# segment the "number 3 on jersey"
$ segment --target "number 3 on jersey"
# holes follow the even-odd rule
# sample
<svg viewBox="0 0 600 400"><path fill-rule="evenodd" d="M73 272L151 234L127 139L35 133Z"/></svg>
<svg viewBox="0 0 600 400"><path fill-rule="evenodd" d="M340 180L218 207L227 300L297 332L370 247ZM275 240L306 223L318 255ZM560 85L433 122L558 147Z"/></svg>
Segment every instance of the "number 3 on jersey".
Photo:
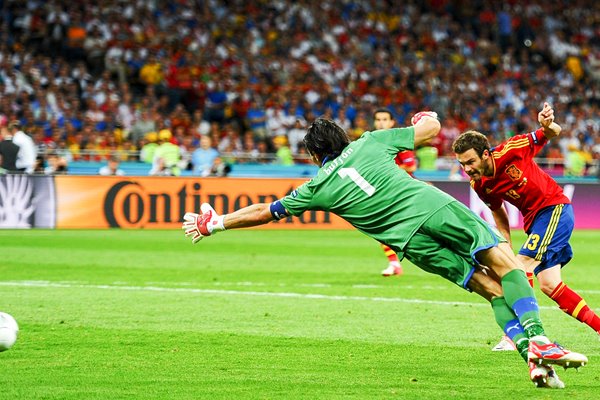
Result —
<svg viewBox="0 0 600 400"><path fill-rule="evenodd" d="M376 189L363 178L358 172L355 168L342 168L338 171L338 175L343 179L348 177L363 191L370 197L375 193Z"/></svg>
<svg viewBox="0 0 600 400"><path fill-rule="evenodd" d="M523 246L524 249L534 250L537 248L540 238L541 237L537 234L531 234L526 241Z"/></svg>

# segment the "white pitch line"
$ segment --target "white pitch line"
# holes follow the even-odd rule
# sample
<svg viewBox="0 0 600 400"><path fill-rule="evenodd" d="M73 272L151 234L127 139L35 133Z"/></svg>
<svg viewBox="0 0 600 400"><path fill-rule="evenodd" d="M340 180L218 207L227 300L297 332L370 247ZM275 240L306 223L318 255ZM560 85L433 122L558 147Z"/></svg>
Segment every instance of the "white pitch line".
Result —
<svg viewBox="0 0 600 400"><path fill-rule="evenodd" d="M210 285L220 287L230 287L234 286L253 287L276 286L281 287L304 287L327 288L333 287L333 285L326 283L280 283L276 284L272 283L245 281L238 282L226 281L219 281L215 282L211 282ZM413 285L400 284L396 287L400 290L444 290L448 288L448 286L440 285L436 286L426 285L417 286ZM150 281L144 283L150 286L160 285L183 286L196 286L198 283L184 282ZM356 289L377 289L390 288L386 285L369 284L354 284L350 286ZM126 282L113 282L113 284L118 285L126 284ZM60 281L60 283L72 283L74 282Z"/></svg>
<svg viewBox="0 0 600 400"><path fill-rule="evenodd" d="M333 295L296 293L290 292L267 292L210 289L188 288L174 288L154 286L107 285L83 284L43 281L0 281L0 286L23 287L62 288L76 288L110 290L135 291L201 294L250 296L269 297L292 298L345 301L367 301L386 302L439 305L450 306L460 305L465 306L490 307L488 303L479 303L452 301L441 301L392 297L377 297ZM540 306L541 309L552 310L557 310L557 307Z"/></svg>

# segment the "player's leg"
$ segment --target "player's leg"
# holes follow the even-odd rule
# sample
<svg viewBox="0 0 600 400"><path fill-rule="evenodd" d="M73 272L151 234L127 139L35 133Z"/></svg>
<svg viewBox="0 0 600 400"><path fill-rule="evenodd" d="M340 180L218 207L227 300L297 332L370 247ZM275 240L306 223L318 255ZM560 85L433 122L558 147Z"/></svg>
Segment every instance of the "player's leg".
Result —
<svg viewBox="0 0 600 400"><path fill-rule="evenodd" d="M496 238L486 232L488 242L480 241L474 237L463 237L459 240L463 243L455 242L449 243L447 238L439 238L431 235L430 231L438 231L432 227L435 221L430 221L418 231L410 241L405 250L405 255L407 259L425 271L439 275L464 288L474 292L491 302L496 321L502 330L514 337L519 343L521 355L526 359L529 340L520 324L517 316L505 301L502 287L498 275L490 271L485 272L481 267L476 267L473 259L470 254L472 245L464 243L478 240L476 248L480 246L485 247L489 244L494 245ZM463 224L456 217L448 216L445 220L450 224ZM461 231L464 227L455 227Z"/></svg>
<svg viewBox="0 0 600 400"><path fill-rule="evenodd" d="M513 351L517 350L515 343L511 340L510 336L506 334L505 329L504 330L505 325L499 325L505 333L497 344L492 347L492 351ZM484 266L485 274L497 283L502 291L502 287L500 284L500 277L492 270Z"/></svg>
<svg viewBox="0 0 600 400"><path fill-rule="evenodd" d="M462 257L444 245L437 242L427 235L417 232L410 242L405 250L405 257L420 268L428 272L436 274L462 287L477 293L487 300L492 302L492 308L496 320L499 326L512 336L519 345L521 355L529 366L530 379L537 387L558 388L564 388L564 385L551 366L538 365L528 362L528 345L529 341L512 309L507 305L502 295L502 288L497 277L493 278L481 269L474 266L471 257Z"/></svg>
<svg viewBox="0 0 600 400"><path fill-rule="evenodd" d="M405 251L406 258L414 264L425 271L439 275L463 288L475 292L491 303L496 321L500 328L518 342L520 353L526 362L529 340L519 322L518 318L513 311L507 304L503 296L503 289L496 274L487 274L481 267L476 267L467 250L466 256L462 256L446 245L434 240L430 236L418 231L409 243Z"/></svg>
<svg viewBox="0 0 600 400"><path fill-rule="evenodd" d="M573 255L569 242L574 226L573 210L570 204L561 204L543 210L536 218L530 229L528 238L519 251L518 257L524 264L528 270L532 270L536 275L542 292L556 302L561 310L589 326L596 332L600 334L600 317L590 308L582 297L563 282L561 275L561 268L569 262Z"/></svg>
<svg viewBox="0 0 600 400"><path fill-rule="evenodd" d="M476 255L480 262L488 266L496 272L500 278L507 304L514 310L527 334L528 338L533 338L537 336L545 336L545 334L539 314L539 308L533 290L529 285L524 271L518 268L519 264L514 255L512 258L503 251L496 247L478 251Z"/></svg>
<svg viewBox="0 0 600 400"><path fill-rule="evenodd" d="M578 293L573 290L562 281L560 273L561 269L560 264L541 271L537 275L541 290L553 300L557 303L561 310L593 329L596 333L600 334L600 317L588 306L586 301Z"/></svg>
<svg viewBox="0 0 600 400"><path fill-rule="evenodd" d="M529 338L544 337L544 330L539 314L539 310L534 293L527 281L525 274L510 247L501 234L492 228L461 203L456 202L446 206L428 220L421 229L432 237L445 242L449 248L462 257L467 258L471 257L473 262L487 266L499 277L505 299L510 308L514 311Z"/></svg>
<svg viewBox="0 0 600 400"><path fill-rule="evenodd" d="M496 322L509 338L511 345L516 346L521 356L528 365L529 369L530 378L536 387L545 388L561 389L565 387L564 383L560 379L558 375L551 366L539 365L528 361L528 355L529 341L517 317L507 303L502 295L502 288L497 277L494 277L491 273L478 269L472 276L468 284L469 288L491 302Z"/></svg>
<svg viewBox="0 0 600 400"><path fill-rule="evenodd" d="M587 359L584 355L571 352L552 343L546 337L541 319L539 315L539 308L533 290L530 286L518 260L500 233L494 230L465 206L457 202L446 206L428 220L419 230L425 234L446 244L448 248L465 258L472 256L474 262L485 265L494 271L500 278L505 300L509 307L513 310L530 341L529 359L539 363L558 364L568 367L577 367L587 363Z"/></svg>
<svg viewBox="0 0 600 400"><path fill-rule="evenodd" d="M506 302L518 317L520 323L530 341L528 352L529 361L538 364L557 364L566 367L578 367L587 364L588 360L586 356L565 349L550 341L546 336L539 313L539 308L533 290L530 286L523 270L516 268L519 263L513 254L515 268L503 276L499 273ZM506 261L507 253L497 247L477 252L477 257L488 266L501 266L494 271L502 271L507 268Z"/></svg>
<svg viewBox="0 0 600 400"><path fill-rule="evenodd" d="M394 275L402 275L403 271L398 257L394 251L388 246L384 244L380 244L388 260L388 267L383 270L381 274L386 277Z"/></svg>

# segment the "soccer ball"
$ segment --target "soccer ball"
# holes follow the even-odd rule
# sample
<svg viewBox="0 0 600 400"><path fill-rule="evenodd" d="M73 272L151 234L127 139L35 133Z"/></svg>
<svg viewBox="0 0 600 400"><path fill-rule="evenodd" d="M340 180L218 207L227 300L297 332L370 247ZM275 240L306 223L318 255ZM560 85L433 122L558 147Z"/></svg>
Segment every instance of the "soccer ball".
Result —
<svg viewBox="0 0 600 400"><path fill-rule="evenodd" d="M16 341L19 329L17 323L14 318L10 315L4 312L0 312L0 352L5 351L9 349L13 346Z"/></svg>

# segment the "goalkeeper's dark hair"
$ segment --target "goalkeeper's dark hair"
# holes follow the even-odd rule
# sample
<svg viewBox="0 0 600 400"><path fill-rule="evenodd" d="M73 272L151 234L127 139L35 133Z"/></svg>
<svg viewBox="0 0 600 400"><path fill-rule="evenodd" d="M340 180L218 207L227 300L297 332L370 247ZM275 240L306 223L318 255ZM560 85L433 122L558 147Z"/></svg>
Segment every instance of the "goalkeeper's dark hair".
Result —
<svg viewBox="0 0 600 400"><path fill-rule="evenodd" d="M490 150L490 145L489 141L486 136L479 132L474 130L469 130L459 135L457 139L453 142L452 147L453 152L457 154L463 153L471 149L474 149L478 156L481 157L485 150Z"/></svg>
<svg viewBox="0 0 600 400"><path fill-rule="evenodd" d="M385 113L389 114L390 118L392 121L395 120L393 113L387 108L377 108L373 113L373 118L375 118L376 114L381 113Z"/></svg>
<svg viewBox="0 0 600 400"><path fill-rule="evenodd" d="M317 118L309 127L303 141L309 154L318 156L322 161L326 158L331 159L337 157L350 142L350 140L345 130L332 121L324 118Z"/></svg>

